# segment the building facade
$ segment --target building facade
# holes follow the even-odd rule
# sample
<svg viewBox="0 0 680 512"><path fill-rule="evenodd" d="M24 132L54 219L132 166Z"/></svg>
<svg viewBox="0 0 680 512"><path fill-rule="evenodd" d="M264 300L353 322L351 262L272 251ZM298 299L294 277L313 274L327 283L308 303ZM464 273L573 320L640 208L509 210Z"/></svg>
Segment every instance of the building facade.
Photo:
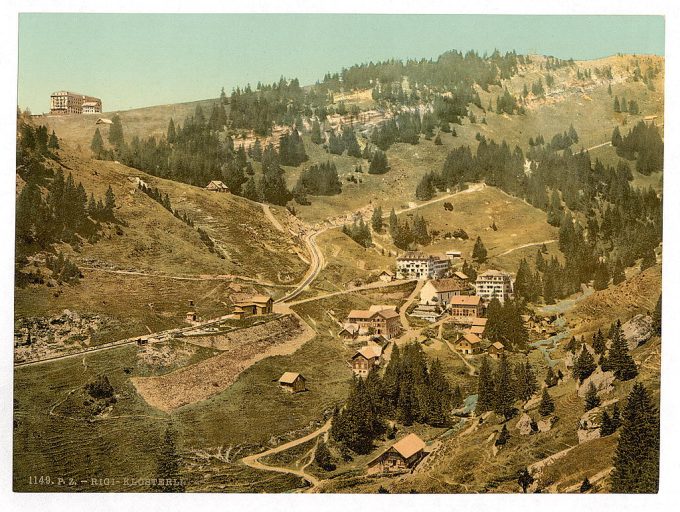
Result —
<svg viewBox="0 0 680 512"><path fill-rule="evenodd" d="M468 295L472 294L472 286L468 282L457 277L451 278L437 279L427 282L422 288L420 294L420 304L437 304L443 307L447 305L453 296Z"/></svg>
<svg viewBox="0 0 680 512"><path fill-rule="evenodd" d="M480 296L466 296L462 295L452 297L450 301L450 312L452 317L467 318L481 317L483 312L483 307Z"/></svg>
<svg viewBox="0 0 680 512"><path fill-rule="evenodd" d="M393 309L386 309L376 310L372 308L368 310L352 310L348 315L346 325L354 325L358 326L360 335L373 334L382 336L387 339L394 337L400 332L401 326L398 313Z"/></svg>
<svg viewBox="0 0 680 512"><path fill-rule="evenodd" d="M375 345L365 346L358 350L352 358L350 362L354 374L361 377L366 377L371 370L372 369L379 366L381 362L382 352L382 347Z"/></svg>
<svg viewBox="0 0 680 512"><path fill-rule="evenodd" d="M234 305L234 310L233 314L238 318L242 319L248 316L259 316L271 314L273 311L273 300L270 296L264 295L257 295L238 301Z"/></svg>
<svg viewBox="0 0 680 512"><path fill-rule="evenodd" d="M285 372L280 378L278 382L280 387L286 391L292 393L296 393L306 391L306 381L305 377L298 373L290 372Z"/></svg>
<svg viewBox="0 0 680 512"><path fill-rule="evenodd" d="M485 300L490 302L495 297L502 303L512 295L512 282L509 274L496 270L487 270L477 276L476 283L476 294Z"/></svg>
<svg viewBox="0 0 680 512"><path fill-rule="evenodd" d="M83 114L102 113L102 104L101 99L68 91L57 91L52 94L50 100L50 115Z"/></svg>
<svg viewBox="0 0 680 512"><path fill-rule="evenodd" d="M408 252L397 258L397 279L404 279L412 278L419 279L437 279L443 276L449 268L450 261L434 255L429 255L419 252Z"/></svg>
<svg viewBox="0 0 680 512"><path fill-rule="evenodd" d="M368 463L368 474L388 473L405 472L413 469L425 455L425 443L415 434L410 434L396 443L376 458Z"/></svg>

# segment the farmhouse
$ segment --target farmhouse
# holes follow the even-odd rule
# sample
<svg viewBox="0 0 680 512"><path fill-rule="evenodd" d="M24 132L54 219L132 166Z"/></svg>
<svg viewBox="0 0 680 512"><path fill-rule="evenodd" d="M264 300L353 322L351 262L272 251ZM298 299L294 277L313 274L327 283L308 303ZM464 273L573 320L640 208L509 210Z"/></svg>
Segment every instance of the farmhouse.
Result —
<svg viewBox="0 0 680 512"><path fill-rule="evenodd" d="M451 297L449 305L450 305L451 315L455 317L469 318L482 316L483 307L480 296L471 296L461 295Z"/></svg>
<svg viewBox="0 0 680 512"><path fill-rule="evenodd" d="M512 293L512 283L509 274L496 270L487 270L477 276L476 283L476 294L488 301L497 298L502 304Z"/></svg>
<svg viewBox="0 0 680 512"><path fill-rule="evenodd" d="M273 310L273 299L267 295L255 295L246 299L238 301L234 304L234 310L233 314L240 319L254 315L258 316L271 314Z"/></svg>
<svg viewBox="0 0 680 512"><path fill-rule="evenodd" d="M447 305L453 296L470 295L472 291L472 286L466 281L453 276L453 278L437 279L429 281L423 286L420 292L420 304L438 304L442 306Z"/></svg>
<svg viewBox="0 0 680 512"><path fill-rule="evenodd" d="M496 342L491 345L490 345L488 349L488 353L491 357L496 359L500 357L504 352L504 346L501 342Z"/></svg>
<svg viewBox="0 0 680 512"><path fill-rule="evenodd" d="M347 324L356 324L359 328L359 334L374 334L381 335L387 339L389 339L398 334L401 327L399 319L399 315L393 307L389 306L377 306L382 309L373 306L368 310L352 310L348 315Z"/></svg>
<svg viewBox="0 0 680 512"><path fill-rule="evenodd" d="M350 362L353 372L357 375L361 377L367 376L371 369L380 365L382 356L382 347L377 345L372 345L368 346L365 346L361 348L355 353Z"/></svg>
<svg viewBox="0 0 680 512"><path fill-rule="evenodd" d="M342 328L338 334L338 336L344 339L356 339L359 335L359 325L347 322L344 323Z"/></svg>
<svg viewBox="0 0 680 512"><path fill-rule="evenodd" d="M368 474L402 472L410 470L425 456L425 443L415 434L409 434L370 462L368 465Z"/></svg>
<svg viewBox="0 0 680 512"><path fill-rule="evenodd" d="M278 381L281 388L291 393L295 393L307 390L306 389L306 379L301 374L292 372L285 372Z"/></svg>
<svg viewBox="0 0 680 512"><path fill-rule="evenodd" d="M397 258L397 278L400 279L414 278L418 279L441 278L448 269L450 261L447 259L443 259L439 256L427 255L421 252L416 252L410 251Z"/></svg>
<svg viewBox="0 0 680 512"><path fill-rule="evenodd" d="M454 345L454 348L462 353L467 355L480 353L481 349L481 339L477 335L467 332L461 335Z"/></svg>
<svg viewBox="0 0 680 512"><path fill-rule="evenodd" d="M219 192L226 192L226 193L230 192L230 189L221 181L214 180L209 182L209 184L205 187L207 190Z"/></svg>

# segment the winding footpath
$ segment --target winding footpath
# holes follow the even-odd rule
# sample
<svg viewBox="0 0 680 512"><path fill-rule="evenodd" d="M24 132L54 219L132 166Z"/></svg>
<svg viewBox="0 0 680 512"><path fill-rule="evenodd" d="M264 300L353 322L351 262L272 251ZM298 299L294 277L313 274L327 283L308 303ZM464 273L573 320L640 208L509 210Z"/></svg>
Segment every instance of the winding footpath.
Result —
<svg viewBox="0 0 680 512"><path fill-rule="evenodd" d="M305 471L307 464L300 469L295 469L282 466L270 466L259 461L261 458L285 451L299 445L314 439L320 435L324 434L330 430L332 419L329 419L323 426L307 435L259 453L242 458L241 461L246 465L254 469L266 471L270 471L298 476L309 482L311 486L304 492L311 492L319 486L321 481L317 478Z"/></svg>

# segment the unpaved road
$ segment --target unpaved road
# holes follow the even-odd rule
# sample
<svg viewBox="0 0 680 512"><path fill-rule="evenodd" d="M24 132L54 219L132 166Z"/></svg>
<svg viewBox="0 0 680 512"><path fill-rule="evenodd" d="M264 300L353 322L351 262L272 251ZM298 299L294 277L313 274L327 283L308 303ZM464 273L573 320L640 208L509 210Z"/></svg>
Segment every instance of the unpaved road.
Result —
<svg viewBox="0 0 680 512"><path fill-rule="evenodd" d="M558 240L555 239L545 240L547 241L538 242L534 242L521 245L511 248L499 254L491 256L488 258L499 257L504 256L517 250L534 246L537 246L545 244L546 245L554 243Z"/></svg>
<svg viewBox="0 0 680 512"><path fill-rule="evenodd" d="M246 465L252 468L265 471L271 471L281 473L292 474L301 477L310 483L312 486L305 491L310 492L319 486L320 480L304 471L304 467L300 470L284 467L267 465L259 462L261 458L287 450L311 440L329 431L332 423L332 417L323 426L307 435L257 454L245 457L241 461Z"/></svg>

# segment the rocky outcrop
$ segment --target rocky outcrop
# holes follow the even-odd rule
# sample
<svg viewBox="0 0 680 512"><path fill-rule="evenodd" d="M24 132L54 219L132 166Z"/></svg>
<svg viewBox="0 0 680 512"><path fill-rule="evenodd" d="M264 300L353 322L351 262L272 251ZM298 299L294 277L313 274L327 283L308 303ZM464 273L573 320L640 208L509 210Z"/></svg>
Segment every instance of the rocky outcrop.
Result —
<svg viewBox="0 0 680 512"><path fill-rule="evenodd" d="M537 423L539 433L540 432L546 432L550 431L553 425L557 422L558 418L556 416L552 416L545 419L539 420Z"/></svg>
<svg viewBox="0 0 680 512"><path fill-rule="evenodd" d="M580 444L600 437L600 431L602 411L612 404L616 403L619 399L614 399L604 402L599 406L585 412L579 420L579 428L577 432L578 439Z"/></svg>
<svg viewBox="0 0 680 512"><path fill-rule="evenodd" d="M645 343L653 336L653 321L651 316L641 314L637 314L622 326L622 333L628 345L629 350L632 350Z"/></svg>
<svg viewBox="0 0 680 512"><path fill-rule="evenodd" d="M515 427L519 430L520 435L530 435L533 431L531 424L533 420L531 418L527 413L522 413Z"/></svg>
<svg viewBox="0 0 680 512"><path fill-rule="evenodd" d="M599 395L602 394L606 394L613 390L613 386L614 376L613 372L603 372L599 366L578 388L578 396L583 398L586 394L590 383L593 383Z"/></svg>

